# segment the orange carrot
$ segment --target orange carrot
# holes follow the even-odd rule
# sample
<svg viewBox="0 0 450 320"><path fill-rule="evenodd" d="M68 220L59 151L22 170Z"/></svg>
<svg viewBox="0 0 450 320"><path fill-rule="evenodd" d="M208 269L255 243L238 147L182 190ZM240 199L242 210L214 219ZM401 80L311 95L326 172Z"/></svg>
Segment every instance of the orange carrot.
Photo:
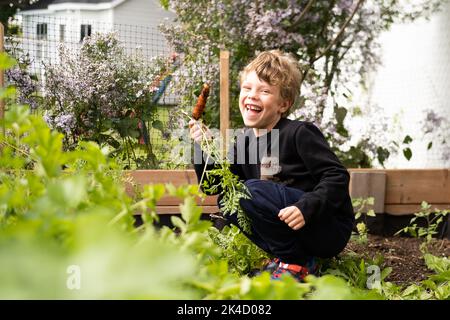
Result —
<svg viewBox="0 0 450 320"><path fill-rule="evenodd" d="M192 113L192 117L196 120L200 119L204 111L206 106L206 102L209 95L209 89L210 89L208 84L204 84L202 88L202 90L199 96L196 104L193 109Z"/></svg>

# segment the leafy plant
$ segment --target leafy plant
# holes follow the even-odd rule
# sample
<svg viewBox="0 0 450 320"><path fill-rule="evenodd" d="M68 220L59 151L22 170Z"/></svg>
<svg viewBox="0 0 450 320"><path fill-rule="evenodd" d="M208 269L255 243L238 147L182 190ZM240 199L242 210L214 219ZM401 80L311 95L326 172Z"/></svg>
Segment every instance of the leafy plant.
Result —
<svg viewBox="0 0 450 320"><path fill-rule="evenodd" d="M382 269L383 260L384 260L382 256L378 256L373 259L365 259L353 254L346 254L330 261L328 268L325 273L341 277L353 286L362 289L367 288L368 281L371 274L367 271L370 266L377 266L380 271L379 283L382 284L384 280L393 270L389 267Z"/></svg>
<svg viewBox="0 0 450 320"><path fill-rule="evenodd" d="M359 222L356 226L358 234L357 241L362 244L367 244L367 237L368 233L367 222L367 217L376 217L375 213L373 209L374 201L374 197L370 197L366 198L358 198L352 199L352 203L355 213L355 219L357 220L363 217L363 222Z"/></svg>
<svg viewBox="0 0 450 320"><path fill-rule="evenodd" d="M111 154L125 163L124 168L156 168L157 161L151 140L151 129L162 130L163 125L157 115L157 106L155 97L160 94L158 88L162 76L169 72L173 66L171 58L156 58L148 63L140 53L133 55L127 54L124 45L120 43L116 33L96 34L85 39L79 49L72 50L62 45L59 49L59 63L45 65L46 81L43 89L46 99L46 107L45 119L50 126L65 134L64 147L70 150L80 141L87 140L96 142L102 146L108 146L111 150Z"/></svg>
<svg viewBox="0 0 450 320"><path fill-rule="evenodd" d="M225 215L236 214L239 225L246 233L251 233L251 221L239 204L241 199L250 199L251 195L243 182L239 180L239 176L235 175L230 168L230 163L227 158L222 156L222 152L216 140L209 138L208 128L204 126L201 120L197 124L202 132L202 144L201 148L206 152L207 157L205 161L203 172L199 183L206 193L215 194L220 193L221 198L220 203L221 210ZM213 160L214 168L208 168L209 160Z"/></svg>
<svg viewBox="0 0 450 320"><path fill-rule="evenodd" d="M414 237L421 238L425 238L426 242L432 241L433 236L439 231L437 231L444 218L449 214L450 210L444 210L432 209L430 204L424 201L421 204L421 211L415 213L408 226L398 231L396 234L407 233ZM420 219L425 222L425 227L419 226L417 222Z"/></svg>
<svg viewBox="0 0 450 320"><path fill-rule="evenodd" d="M37 76L30 73L29 68L32 62L28 54L25 54L20 47L18 42L14 40L11 36L7 41L11 44L7 50L8 54L15 58L17 63L14 67L7 69L5 73L6 77L7 83L11 84L17 89L17 93L14 97L16 103L29 105L32 111L36 111L41 102L41 98L38 93L38 83Z"/></svg>
<svg viewBox="0 0 450 320"><path fill-rule="evenodd" d="M260 269L264 261L270 257L253 243L235 226L226 226L220 231L213 229L209 230L210 235L215 244L219 246L222 250L222 254L221 258L228 261L230 271L238 273L240 275L247 275L252 271L256 269Z"/></svg>
<svg viewBox="0 0 450 320"><path fill-rule="evenodd" d="M239 180L239 177L231 172L227 160L223 160L218 168L206 171L206 178L202 184L203 188L206 192L215 192L219 190L222 197L220 201L221 209L224 215L237 214L237 219L239 224L244 231L251 234L251 222L246 214L240 206L240 199L250 199L251 196L243 182ZM219 183L215 182L219 179Z"/></svg>

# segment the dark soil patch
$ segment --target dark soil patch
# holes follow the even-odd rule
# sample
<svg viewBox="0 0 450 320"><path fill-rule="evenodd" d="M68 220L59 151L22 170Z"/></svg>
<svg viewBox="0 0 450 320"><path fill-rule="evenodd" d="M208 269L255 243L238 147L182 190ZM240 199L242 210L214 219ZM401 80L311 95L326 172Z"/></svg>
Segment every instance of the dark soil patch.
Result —
<svg viewBox="0 0 450 320"><path fill-rule="evenodd" d="M399 285L405 285L419 282L426 279L430 275L434 273L426 267L420 247L422 240L416 238L396 237L386 237L375 235L369 235L367 244L363 245L351 240L343 252L354 252L366 258L373 258L378 255L382 255L384 259L383 267L391 267L392 271L386 280ZM450 257L450 240L446 239L435 239L428 246L428 252L436 256L443 257Z"/></svg>

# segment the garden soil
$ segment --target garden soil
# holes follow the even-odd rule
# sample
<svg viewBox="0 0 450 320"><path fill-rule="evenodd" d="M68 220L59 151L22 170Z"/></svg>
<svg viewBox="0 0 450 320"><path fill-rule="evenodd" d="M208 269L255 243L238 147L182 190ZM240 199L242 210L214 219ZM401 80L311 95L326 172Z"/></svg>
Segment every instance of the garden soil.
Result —
<svg viewBox="0 0 450 320"><path fill-rule="evenodd" d="M422 252L420 250L420 246L423 240L415 238L399 237L387 237L376 235L368 235L368 244L360 244L352 240L343 251L349 253L353 252L367 258L373 258L378 255L382 255L384 259L383 267L391 267L393 272L384 280L400 285L405 285L419 282L425 279L434 273L426 267ZM446 239L434 239L428 246L428 251L435 256L444 257L450 257L450 240Z"/></svg>

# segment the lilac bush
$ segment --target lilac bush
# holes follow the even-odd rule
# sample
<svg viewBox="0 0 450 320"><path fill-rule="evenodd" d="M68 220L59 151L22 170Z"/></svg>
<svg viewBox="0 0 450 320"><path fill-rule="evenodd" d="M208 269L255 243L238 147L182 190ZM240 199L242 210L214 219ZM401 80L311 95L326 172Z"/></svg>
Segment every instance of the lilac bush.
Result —
<svg viewBox="0 0 450 320"><path fill-rule="evenodd" d="M148 62L138 53L133 55L127 54L124 47L119 41L115 33L93 35L85 39L80 48L72 49L63 45L59 46L59 63L45 65L46 80L42 91L46 99L45 119L54 128L64 133L66 148L72 148L81 140L90 140L111 147L114 155L118 156L126 162L128 168L135 167L153 168L158 165L149 136L151 126L160 127L161 123L156 116L156 105L152 100L160 76L170 66L169 62L159 56Z"/></svg>
<svg viewBox="0 0 450 320"><path fill-rule="evenodd" d="M39 87L37 77L31 74L29 70L32 61L30 59L29 55L24 53L19 47L19 43L13 40L13 38L8 38L7 42L12 45L6 50L10 55L16 59L17 63L14 67L5 71L6 80L7 84L15 86L17 94L15 103L20 104L28 105L32 111L36 111L39 105L40 98L38 93Z"/></svg>
<svg viewBox="0 0 450 320"><path fill-rule="evenodd" d="M437 142L443 145L441 156L441 160L445 161L446 163L450 163L450 145L449 141L450 133L450 121L446 118L444 116L440 115L433 110L429 109L424 110L425 116L421 124L422 126L422 130L425 139L429 140L427 148L431 149L433 145L433 142Z"/></svg>
<svg viewBox="0 0 450 320"><path fill-rule="evenodd" d="M357 141L353 141L347 126L348 119L357 106L352 96L352 89L364 84L366 75L379 64L379 50L378 35L389 28L394 22L411 21L420 17L427 17L441 8L442 0L341 0L325 1L303 0L260 1L240 0L170 0L160 1L177 13L176 22L162 25L161 29L171 44L184 58L183 63L176 73L175 89L182 97L182 106L189 107L195 102L195 93L204 81L212 83L212 93L208 105L206 120L218 126L219 53L222 48L231 51L231 106L237 106L238 89L238 73L259 51L277 48L293 53L297 57L304 76L301 91L301 96L290 117L313 121L323 130L334 149L347 166L371 166L374 161L382 164L389 154L396 151L395 146L381 126L368 126ZM241 126L239 113L236 108L231 115L233 126ZM365 118L370 119L374 114L367 113ZM377 136L376 143L370 136Z"/></svg>

